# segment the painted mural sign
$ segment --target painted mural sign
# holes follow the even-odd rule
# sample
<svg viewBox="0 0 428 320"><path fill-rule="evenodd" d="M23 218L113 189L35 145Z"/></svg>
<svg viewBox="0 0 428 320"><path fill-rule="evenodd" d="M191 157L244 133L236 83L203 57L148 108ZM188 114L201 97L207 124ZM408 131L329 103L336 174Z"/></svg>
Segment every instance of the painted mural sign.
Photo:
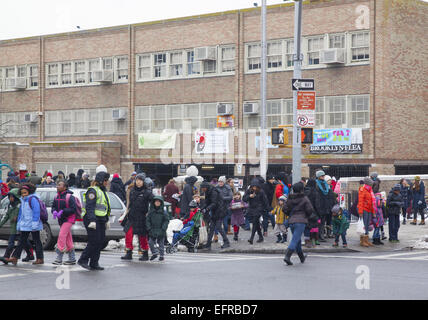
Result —
<svg viewBox="0 0 428 320"><path fill-rule="evenodd" d="M339 129L322 129L314 130L313 144L310 147L310 153L330 153L353 154L357 154L362 153L363 148L362 133L362 128L345 129L347 128L341 128Z"/></svg>

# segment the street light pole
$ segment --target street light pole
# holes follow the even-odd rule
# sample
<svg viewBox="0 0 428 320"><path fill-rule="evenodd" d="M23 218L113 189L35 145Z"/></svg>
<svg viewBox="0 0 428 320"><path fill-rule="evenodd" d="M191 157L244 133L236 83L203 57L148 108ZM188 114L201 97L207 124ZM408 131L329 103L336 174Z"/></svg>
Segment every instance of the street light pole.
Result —
<svg viewBox="0 0 428 320"><path fill-rule="evenodd" d="M293 90L293 136L292 169L292 184L299 182L301 179L301 128L297 126L297 103L298 91ZM302 79L302 73L301 68L302 64L303 56L301 52L301 35L302 13L302 0L295 0L294 5L295 3L294 42L294 64L293 79Z"/></svg>
<svg viewBox="0 0 428 320"><path fill-rule="evenodd" d="M266 136L266 66L267 47L266 42L266 0L262 0L261 15L261 86L260 90L261 92L261 108L262 112L261 117L261 123L260 146L260 175L266 180L267 164L267 159Z"/></svg>

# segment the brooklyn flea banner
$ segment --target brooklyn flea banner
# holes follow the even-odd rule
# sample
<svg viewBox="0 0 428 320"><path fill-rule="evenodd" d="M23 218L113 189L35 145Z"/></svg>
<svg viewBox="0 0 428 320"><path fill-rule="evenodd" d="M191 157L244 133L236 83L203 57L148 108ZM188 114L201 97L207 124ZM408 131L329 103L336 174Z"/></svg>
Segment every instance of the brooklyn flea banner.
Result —
<svg viewBox="0 0 428 320"><path fill-rule="evenodd" d="M358 154L362 153L363 149L362 128L345 129L341 128L342 129L324 129L314 130L313 144L310 147L310 154L325 154L329 153L346 154Z"/></svg>

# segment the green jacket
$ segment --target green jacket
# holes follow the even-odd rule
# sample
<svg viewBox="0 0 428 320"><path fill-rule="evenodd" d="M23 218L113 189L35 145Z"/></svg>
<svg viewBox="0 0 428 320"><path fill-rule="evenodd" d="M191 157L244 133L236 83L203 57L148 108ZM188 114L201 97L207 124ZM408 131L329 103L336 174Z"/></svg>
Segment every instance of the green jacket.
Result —
<svg viewBox="0 0 428 320"><path fill-rule="evenodd" d="M333 230L333 234L341 234L345 232L349 227L349 222L347 218L342 214L343 215L333 216L332 221Z"/></svg>
<svg viewBox="0 0 428 320"><path fill-rule="evenodd" d="M18 189L13 189L8 193L15 196L16 205L14 206L13 206L9 204L8 209L4 217L3 218L0 223L0 227L1 227L8 221L10 221L10 234L17 234L17 223L19 212L20 206L20 202L18 193Z"/></svg>
<svg viewBox="0 0 428 320"><path fill-rule="evenodd" d="M164 208L164 202L162 197L155 196L152 201L150 210L146 218L146 226L150 237L156 238L165 237L169 222L169 216L165 213ZM154 202L157 200L161 200L161 205L157 210L154 206Z"/></svg>

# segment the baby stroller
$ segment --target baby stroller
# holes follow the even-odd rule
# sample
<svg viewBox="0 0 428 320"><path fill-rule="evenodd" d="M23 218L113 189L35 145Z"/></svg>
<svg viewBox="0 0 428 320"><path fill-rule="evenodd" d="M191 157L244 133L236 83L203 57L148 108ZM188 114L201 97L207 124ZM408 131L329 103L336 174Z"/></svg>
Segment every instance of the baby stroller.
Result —
<svg viewBox="0 0 428 320"><path fill-rule="evenodd" d="M199 228L201 227L202 215L201 211L199 209L194 215L190 221L186 223L180 231L174 231L172 242L166 246L166 253L172 254L178 251L178 244L184 245L188 248L188 252L197 252L199 244Z"/></svg>

